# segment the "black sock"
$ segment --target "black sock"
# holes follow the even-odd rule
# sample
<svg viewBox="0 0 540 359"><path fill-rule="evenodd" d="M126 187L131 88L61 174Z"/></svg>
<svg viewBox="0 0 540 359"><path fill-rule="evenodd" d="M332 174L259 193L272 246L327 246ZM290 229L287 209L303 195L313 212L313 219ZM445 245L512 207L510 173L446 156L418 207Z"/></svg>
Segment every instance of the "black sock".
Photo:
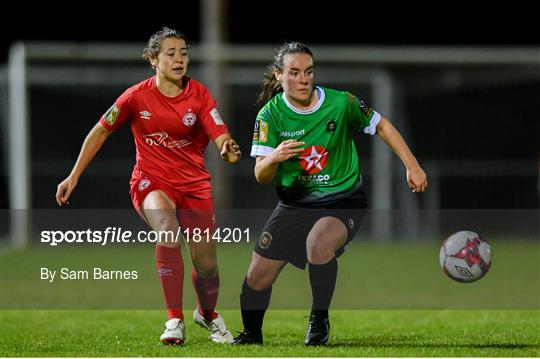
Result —
<svg viewBox="0 0 540 359"><path fill-rule="evenodd" d="M245 279L242 287L242 291L240 296L240 300L242 319L245 330L255 334L261 334L264 316L269 305L272 289L272 287L259 291L251 288L247 283L247 279Z"/></svg>
<svg viewBox="0 0 540 359"><path fill-rule="evenodd" d="M338 266L336 258L335 257L327 263L321 265L317 265L309 263L309 275L313 299L312 304L312 314L328 317L328 311L333 295L336 283Z"/></svg>

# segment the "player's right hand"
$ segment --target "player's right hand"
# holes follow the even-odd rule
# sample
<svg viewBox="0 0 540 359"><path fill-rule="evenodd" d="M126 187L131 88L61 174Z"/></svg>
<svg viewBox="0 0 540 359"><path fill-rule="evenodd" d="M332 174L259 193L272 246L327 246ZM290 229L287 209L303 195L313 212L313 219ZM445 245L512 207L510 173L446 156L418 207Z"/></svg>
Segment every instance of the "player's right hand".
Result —
<svg viewBox="0 0 540 359"><path fill-rule="evenodd" d="M77 180L74 179L74 178L68 177L60 183L57 187L56 198L56 200L59 206L61 206L64 204L69 204L69 198L72 192L75 188L77 184Z"/></svg>
<svg viewBox="0 0 540 359"><path fill-rule="evenodd" d="M277 163L281 163L302 152L305 148L294 148L305 144L305 142L295 141L294 139L290 139L282 142L269 156L272 156L272 162Z"/></svg>

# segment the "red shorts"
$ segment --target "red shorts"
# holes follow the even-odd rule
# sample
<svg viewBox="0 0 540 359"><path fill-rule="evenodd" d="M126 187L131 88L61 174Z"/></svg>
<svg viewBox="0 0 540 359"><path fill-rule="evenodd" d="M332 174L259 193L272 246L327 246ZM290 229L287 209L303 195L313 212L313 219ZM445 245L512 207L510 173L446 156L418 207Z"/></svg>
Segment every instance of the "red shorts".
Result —
<svg viewBox="0 0 540 359"><path fill-rule="evenodd" d="M146 175L140 178L133 178L130 182L130 192L133 205L141 217L143 217L141 209L145 197L151 192L158 190L164 192L171 201L175 204L177 211L177 218L182 229L190 229L199 228L203 231L209 229L211 234L215 231L216 227L215 215L211 192L205 191L198 196L177 191L165 182Z"/></svg>

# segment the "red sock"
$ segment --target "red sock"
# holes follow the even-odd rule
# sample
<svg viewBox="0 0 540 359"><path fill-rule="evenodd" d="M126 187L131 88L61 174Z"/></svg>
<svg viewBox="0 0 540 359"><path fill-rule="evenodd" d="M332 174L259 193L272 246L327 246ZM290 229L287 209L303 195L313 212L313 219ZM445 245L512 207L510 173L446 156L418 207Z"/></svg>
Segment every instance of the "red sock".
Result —
<svg viewBox="0 0 540 359"><path fill-rule="evenodd" d="M172 248L159 245L156 245L155 255L156 259L156 266L158 271L158 275L161 282L163 293L168 312L168 319L176 318L184 320L182 308L184 270L184 266L180 250L180 248Z"/></svg>
<svg viewBox="0 0 540 359"><path fill-rule="evenodd" d="M203 278L199 277L195 269L192 269L192 282L196 292L199 305L199 311L205 319L210 321L215 319L218 315L215 311L215 309L217 302L219 290L219 275L217 275L213 278Z"/></svg>

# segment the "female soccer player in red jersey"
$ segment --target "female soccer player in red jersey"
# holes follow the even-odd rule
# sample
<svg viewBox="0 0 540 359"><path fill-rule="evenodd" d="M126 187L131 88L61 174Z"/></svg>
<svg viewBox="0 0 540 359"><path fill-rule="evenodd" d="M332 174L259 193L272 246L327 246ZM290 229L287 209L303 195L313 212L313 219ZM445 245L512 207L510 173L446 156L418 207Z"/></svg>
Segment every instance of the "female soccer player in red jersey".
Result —
<svg viewBox="0 0 540 359"><path fill-rule="evenodd" d="M87 135L77 160L69 176L58 185L56 197L59 207L67 203L82 173L112 132L125 123L129 123L136 142L136 162L130 183L133 206L154 231L177 231L178 227L214 231L216 226L211 191L210 176L204 165L204 151L211 138L227 163L236 163L242 155L239 147L229 133L216 108L216 102L204 85L186 76L189 60L188 54L189 42L184 33L165 27L150 37L147 48L143 50L143 57L149 61L155 75L127 89L116 101ZM198 298L198 307L193 314L195 322L209 330L213 342L230 343L233 339L222 318L215 310L218 295L219 281L215 241L186 242L193 265L192 280ZM182 259L179 242L160 241L156 246L155 254L158 271L168 312L168 320L165 324L165 330L160 339L164 344L182 344L185 338L184 321L182 308L184 265Z"/></svg>

